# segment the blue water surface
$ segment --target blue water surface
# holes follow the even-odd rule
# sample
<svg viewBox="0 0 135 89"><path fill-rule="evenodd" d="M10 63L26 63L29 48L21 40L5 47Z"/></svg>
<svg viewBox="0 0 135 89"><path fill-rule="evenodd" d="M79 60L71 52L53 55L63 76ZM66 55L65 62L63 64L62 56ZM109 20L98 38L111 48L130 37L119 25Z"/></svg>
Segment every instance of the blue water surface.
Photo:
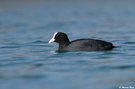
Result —
<svg viewBox="0 0 135 89"><path fill-rule="evenodd" d="M121 89L121 87L128 87L128 89L135 89L135 8L135 1L131 0L83 0L49 0L29 1L20 1L10 1L6 2L6 0L0 2L0 89ZM71 41L72 40L82 38L92 38L105 40L113 43L113 44L118 47L111 51L95 52L72 52L58 53L54 51L58 49L58 45L54 43L52 44L48 44L49 40L55 31L61 31L67 33Z"/></svg>

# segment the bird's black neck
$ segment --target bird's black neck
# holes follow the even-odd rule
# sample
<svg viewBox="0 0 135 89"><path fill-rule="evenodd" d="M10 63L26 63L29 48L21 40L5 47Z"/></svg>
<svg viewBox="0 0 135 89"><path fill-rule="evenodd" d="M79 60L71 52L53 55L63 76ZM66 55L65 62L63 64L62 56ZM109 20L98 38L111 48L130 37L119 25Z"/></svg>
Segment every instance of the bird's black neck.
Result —
<svg viewBox="0 0 135 89"><path fill-rule="evenodd" d="M59 44L59 50L66 48L70 43L69 39L68 41L67 41L63 43L64 42L60 43Z"/></svg>

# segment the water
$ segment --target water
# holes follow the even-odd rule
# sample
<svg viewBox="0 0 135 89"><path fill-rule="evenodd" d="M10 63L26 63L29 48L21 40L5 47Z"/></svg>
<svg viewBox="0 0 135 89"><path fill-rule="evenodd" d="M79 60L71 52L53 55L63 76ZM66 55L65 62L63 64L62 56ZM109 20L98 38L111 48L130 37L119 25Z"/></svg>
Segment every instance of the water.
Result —
<svg viewBox="0 0 135 89"><path fill-rule="evenodd" d="M135 8L133 0L125 1L127 0L116 0L110 1L104 0L100 1L96 0L82 0L75 1L57 0L59 1L51 0L40 1L19 1L7 2L1 1L0 10L0 89L122 89L119 87L128 87L128 89L135 89L135 25ZM48 44L49 40L55 31L61 31L67 33L71 41L72 40L82 38L93 38L106 40L111 42L118 47L111 51L95 52L75 52L57 53L53 52L58 48L57 44Z"/></svg>

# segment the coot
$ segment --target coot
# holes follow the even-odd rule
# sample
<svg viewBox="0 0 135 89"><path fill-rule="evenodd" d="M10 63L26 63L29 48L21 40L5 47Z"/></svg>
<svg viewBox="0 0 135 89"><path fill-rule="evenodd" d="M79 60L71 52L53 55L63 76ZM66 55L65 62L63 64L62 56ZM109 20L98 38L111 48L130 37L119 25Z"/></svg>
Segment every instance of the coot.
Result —
<svg viewBox="0 0 135 89"><path fill-rule="evenodd" d="M101 51L112 50L114 47L112 43L101 40L95 39L79 39L72 41L69 40L67 35L65 33L61 32L55 32L52 38L49 42L49 43L54 42L58 43L59 45L58 51Z"/></svg>

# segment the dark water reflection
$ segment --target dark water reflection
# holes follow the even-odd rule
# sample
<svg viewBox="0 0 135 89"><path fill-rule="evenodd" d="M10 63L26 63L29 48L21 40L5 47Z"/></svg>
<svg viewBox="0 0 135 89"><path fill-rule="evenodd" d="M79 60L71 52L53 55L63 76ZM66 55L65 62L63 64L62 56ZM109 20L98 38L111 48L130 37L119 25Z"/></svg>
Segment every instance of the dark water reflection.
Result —
<svg viewBox="0 0 135 89"><path fill-rule="evenodd" d="M13 0L13 2L6 0L0 2L0 88L3 89L76 89L119 89L119 86L123 86L128 87L130 86L135 87L135 74L134 76L135 68L135 30L135 10L134 1L118 0L110 1L104 0L100 1L94 0L80 0L76 1L76 0L71 1L61 0L56 1L52 0L38 1L30 1L32 0L24 1L17 1ZM72 52L58 53L54 51L58 48L57 44L47 44L52 35L56 31L61 31L66 32L71 40L79 38L92 38L103 39L109 41L113 43L118 47L111 51L97 52Z"/></svg>

